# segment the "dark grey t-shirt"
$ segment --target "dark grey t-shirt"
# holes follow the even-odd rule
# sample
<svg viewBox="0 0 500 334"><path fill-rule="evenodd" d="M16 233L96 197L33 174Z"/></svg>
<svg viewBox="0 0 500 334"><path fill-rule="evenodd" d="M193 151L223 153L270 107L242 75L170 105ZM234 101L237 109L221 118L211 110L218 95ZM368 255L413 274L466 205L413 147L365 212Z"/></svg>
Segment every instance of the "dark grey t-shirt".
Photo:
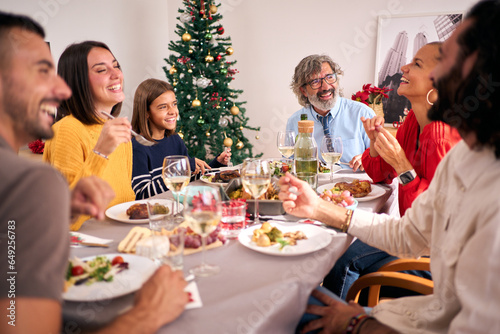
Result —
<svg viewBox="0 0 500 334"><path fill-rule="evenodd" d="M60 173L47 164L26 159L17 155L0 136L0 298L7 298L11 300L21 297L40 298L46 298L60 301L63 287L69 252L69 233L70 197L67 183Z"/></svg>

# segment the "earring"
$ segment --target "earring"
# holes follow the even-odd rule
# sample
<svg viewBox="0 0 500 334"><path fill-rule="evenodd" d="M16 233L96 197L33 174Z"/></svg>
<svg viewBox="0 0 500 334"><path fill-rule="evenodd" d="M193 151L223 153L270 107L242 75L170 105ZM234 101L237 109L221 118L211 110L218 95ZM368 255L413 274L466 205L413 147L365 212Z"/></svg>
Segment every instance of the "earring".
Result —
<svg viewBox="0 0 500 334"><path fill-rule="evenodd" d="M429 100L429 96L434 90L435 89L431 89L427 94L426 99L428 104L430 104L431 106L435 103L430 102Z"/></svg>

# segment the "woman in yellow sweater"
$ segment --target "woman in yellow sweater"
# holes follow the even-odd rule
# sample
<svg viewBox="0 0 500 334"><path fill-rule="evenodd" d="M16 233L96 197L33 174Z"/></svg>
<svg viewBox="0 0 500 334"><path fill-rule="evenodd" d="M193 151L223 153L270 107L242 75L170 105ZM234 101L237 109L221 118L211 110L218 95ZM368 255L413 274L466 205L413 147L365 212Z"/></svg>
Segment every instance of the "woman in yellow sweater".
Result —
<svg viewBox="0 0 500 334"><path fill-rule="evenodd" d="M123 75L119 64L111 52L108 46L100 42L87 41L71 45L64 51L59 60L58 67L58 73L69 85L73 93L70 99L62 103L58 113L64 117L53 126L54 138L46 142L43 159L49 162L60 171L67 179L71 187L75 185L80 178L91 175L96 175L107 181L113 189L116 196L109 206L136 199L131 187L132 161L132 150L130 130L131 126L129 121L125 118L117 118L113 120L108 120L99 111L105 111L115 116L120 114L122 102L125 97L122 89L123 85ZM71 230L78 230L88 217L81 217L71 226Z"/></svg>

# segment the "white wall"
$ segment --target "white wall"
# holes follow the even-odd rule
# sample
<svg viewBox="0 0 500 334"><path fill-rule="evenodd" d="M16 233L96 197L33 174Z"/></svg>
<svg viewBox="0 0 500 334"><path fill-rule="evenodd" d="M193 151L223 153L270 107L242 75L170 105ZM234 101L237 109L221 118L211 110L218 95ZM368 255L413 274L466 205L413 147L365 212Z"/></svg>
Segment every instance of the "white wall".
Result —
<svg viewBox="0 0 500 334"><path fill-rule="evenodd" d="M218 10L224 15L222 22L226 35L231 37L235 51L233 56L238 62L235 66L240 72L232 84L234 88L244 89L239 101L247 101L246 114L250 119L250 126L261 126L260 139L256 141L254 132L248 133L256 152L264 152L265 157L277 157L279 153L274 145L277 131L285 127L288 116L300 108L289 86L294 68L303 57L315 53L327 53L340 64L345 73L340 83L346 97L359 90L364 83L374 83L375 61L378 15L395 15L466 11L476 0L369 0L347 1L315 0L306 2L301 0L215 0L222 3ZM165 79L162 68L165 64L163 59L169 55L168 44L170 39L179 40L178 36L174 33L178 8L183 7L181 0L19 0L0 0L0 9L29 15L37 19L45 28L56 61L67 44L88 39L96 39L108 44L123 67L125 82L126 103L124 107L124 114L131 116L133 94L139 82L149 77Z"/></svg>

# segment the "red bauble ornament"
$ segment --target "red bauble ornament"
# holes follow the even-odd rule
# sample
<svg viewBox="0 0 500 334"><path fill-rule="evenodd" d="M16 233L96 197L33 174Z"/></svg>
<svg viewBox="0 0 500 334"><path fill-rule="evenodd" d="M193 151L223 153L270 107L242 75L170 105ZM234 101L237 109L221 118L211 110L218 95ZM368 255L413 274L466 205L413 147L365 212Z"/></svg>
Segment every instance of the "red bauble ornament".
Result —
<svg viewBox="0 0 500 334"><path fill-rule="evenodd" d="M224 32L224 28L223 27L219 27L217 30L217 31L221 36Z"/></svg>
<svg viewBox="0 0 500 334"><path fill-rule="evenodd" d="M220 61L222 57L220 54L216 56L215 59L216 61Z"/></svg>
<svg viewBox="0 0 500 334"><path fill-rule="evenodd" d="M206 13L205 12L204 10L200 10L200 13L199 11L200 16L202 16Z"/></svg>

